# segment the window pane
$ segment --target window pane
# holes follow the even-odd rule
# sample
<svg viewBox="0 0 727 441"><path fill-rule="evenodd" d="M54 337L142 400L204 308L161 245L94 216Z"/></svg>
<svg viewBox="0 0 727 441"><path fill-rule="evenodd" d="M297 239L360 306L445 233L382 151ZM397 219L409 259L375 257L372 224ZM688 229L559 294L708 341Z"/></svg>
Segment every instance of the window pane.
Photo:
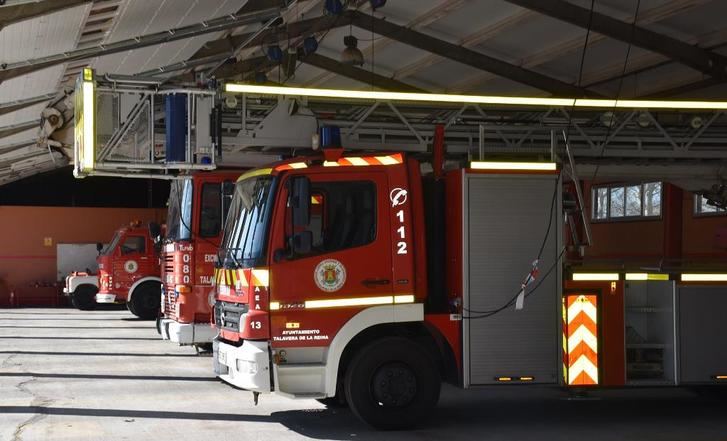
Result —
<svg viewBox="0 0 727 441"><path fill-rule="evenodd" d="M624 204L624 187L615 187L610 189L610 217L623 217L625 209Z"/></svg>
<svg viewBox="0 0 727 441"><path fill-rule="evenodd" d="M626 216L642 216L641 203L641 185L636 186L632 186L626 187Z"/></svg>
<svg viewBox="0 0 727 441"><path fill-rule="evenodd" d="M128 236L124 241L122 245L121 250L122 255L134 253L145 253L145 238L141 236Z"/></svg>
<svg viewBox="0 0 727 441"><path fill-rule="evenodd" d="M608 188L597 188L594 192L594 219L606 219L608 216Z"/></svg>
<svg viewBox="0 0 727 441"><path fill-rule="evenodd" d="M206 183L202 185L201 204L201 208L199 226L200 237L214 237L219 234L222 226L222 205L221 184L217 183Z"/></svg>
<svg viewBox="0 0 727 441"><path fill-rule="evenodd" d="M661 213L661 182L657 182L653 183L648 183L644 184L644 216L659 216Z"/></svg>
<svg viewBox="0 0 727 441"><path fill-rule="evenodd" d="M313 253L329 252L361 246L372 242L376 235L376 184L367 181L343 182L338 182L311 182L311 188L312 202L310 224L304 229L311 232L313 236Z"/></svg>
<svg viewBox="0 0 727 441"><path fill-rule="evenodd" d="M701 196L697 196L698 200L698 213L714 213L724 211L715 206L708 203L708 199Z"/></svg>

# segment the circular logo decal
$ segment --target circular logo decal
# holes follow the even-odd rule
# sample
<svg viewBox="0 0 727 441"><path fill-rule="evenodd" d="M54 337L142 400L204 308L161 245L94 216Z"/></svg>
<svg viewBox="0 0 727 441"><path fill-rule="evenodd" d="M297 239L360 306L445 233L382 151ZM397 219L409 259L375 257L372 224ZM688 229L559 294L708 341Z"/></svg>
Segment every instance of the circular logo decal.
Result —
<svg viewBox="0 0 727 441"><path fill-rule="evenodd" d="M402 188L394 188L390 193L390 200L393 208L404 204L407 201L408 191Z"/></svg>
<svg viewBox="0 0 727 441"><path fill-rule="evenodd" d="M130 260L125 262L124 267L125 271L129 273L135 273L138 269L138 264L136 261Z"/></svg>
<svg viewBox="0 0 727 441"><path fill-rule="evenodd" d="M346 278L346 271L344 266L338 261L334 259L327 259L322 261L316 266L314 274L314 279L317 286L322 290L328 292L333 292L339 290L344 285Z"/></svg>

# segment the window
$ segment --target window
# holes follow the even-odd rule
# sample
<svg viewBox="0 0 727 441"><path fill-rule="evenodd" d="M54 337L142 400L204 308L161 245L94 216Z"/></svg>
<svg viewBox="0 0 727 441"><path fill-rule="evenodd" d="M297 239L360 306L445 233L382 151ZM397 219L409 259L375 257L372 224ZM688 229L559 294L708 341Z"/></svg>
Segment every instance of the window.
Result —
<svg viewBox="0 0 727 441"><path fill-rule="evenodd" d="M706 215L723 214L727 211L723 208L721 208L714 205L710 204L708 199L701 195L695 194L694 198L695 202L694 207L694 214L699 215Z"/></svg>
<svg viewBox="0 0 727 441"><path fill-rule="evenodd" d="M312 241L313 253L329 252L366 245L374 241L376 234L376 187L373 182L363 181L356 182L311 182L311 213L309 225L302 230L312 231Z"/></svg>
<svg viewBox="0 0 727 441"><path fill-rule="evenodd" d="M129 236L125 238L123 243L121 247L121 254L124 255L134 253L138 253L142 254L145 253L145 238L142 236Z"/></svg>
<svg viewBox="0 0 727 441"><path fill-rule="evenodd" d="M202 237L215 237L220 233L222 226L222 204L221 183L206 183L202 185L201 198L201 207L199 225L199 235Z"/></svg>
<svg viewBox="0 0 727 441"><path fill-rule="evenodd" d="M597 220L620 219L630 219L642 217L657 217L661 215L661 181L632 185L594 187L592 193L593 206L592 219Z"/></svg>

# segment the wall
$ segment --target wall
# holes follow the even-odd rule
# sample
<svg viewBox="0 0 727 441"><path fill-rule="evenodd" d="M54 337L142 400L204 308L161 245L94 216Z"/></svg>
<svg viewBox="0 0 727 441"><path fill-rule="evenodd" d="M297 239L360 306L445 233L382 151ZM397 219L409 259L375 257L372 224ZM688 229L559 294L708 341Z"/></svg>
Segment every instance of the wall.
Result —
<svg viewBox="0 0 727 441"><path fill-rule="evenodd" d="M590 222L594 241L592 246L586 249L585 261L637 262L656 266L662 260L674 263L685 263L712 266L724 266L727 262L727 215L717 215L697 216L693 215L694 205L694 195L669 184L664 184L662 198L662 217L652 220L638 220ZM584 187L584 196L589 217L591 212L591 186L587 183Z"/></svg>
<svg viewBox="0 0 727 441"><path fill-rule="evenodd" d="M166 209L121 208L0 206L0 307L9 305L10 291L15 291L16 303L27 305L52 305L57 303L57 287L51 286L56 280L56 243L92 243L109 241L117 228L134 220L162 222L166 213Z"/></svg>

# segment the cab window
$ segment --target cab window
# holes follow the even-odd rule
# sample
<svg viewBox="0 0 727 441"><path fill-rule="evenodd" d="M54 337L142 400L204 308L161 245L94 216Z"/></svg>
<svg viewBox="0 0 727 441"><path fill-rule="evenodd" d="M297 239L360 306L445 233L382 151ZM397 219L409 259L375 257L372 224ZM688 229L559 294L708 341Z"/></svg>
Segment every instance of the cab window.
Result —
<svg viewBox="0 0 727 441"><path fill-rule="evenodd" d="M206 183L202 185L201 200L201 207L199 225L199 235L202 237L216 237L220 233L222 226L222 196L220 183Z"/></svg>
<svg viewBox="0 0 727 441"><path fill-rule="evenodd" d="M375 241L377 227L376 200L376 186L374 182L366 181L342 182L311 182L311 199L310 222L306 227L296 228L297 232L305 230L312 232L312 254L324 253L362 246ZM290 208L287 212L287 225L292 225Z"/></svg>
<svg viewBox="0 0 727 441"><path fill-rule="evenodd" d="M127 236L124 240L121 246L121 254L124 255L135 253L139 253L141 254L145 253L145 237L141 236Z"/></svg>

